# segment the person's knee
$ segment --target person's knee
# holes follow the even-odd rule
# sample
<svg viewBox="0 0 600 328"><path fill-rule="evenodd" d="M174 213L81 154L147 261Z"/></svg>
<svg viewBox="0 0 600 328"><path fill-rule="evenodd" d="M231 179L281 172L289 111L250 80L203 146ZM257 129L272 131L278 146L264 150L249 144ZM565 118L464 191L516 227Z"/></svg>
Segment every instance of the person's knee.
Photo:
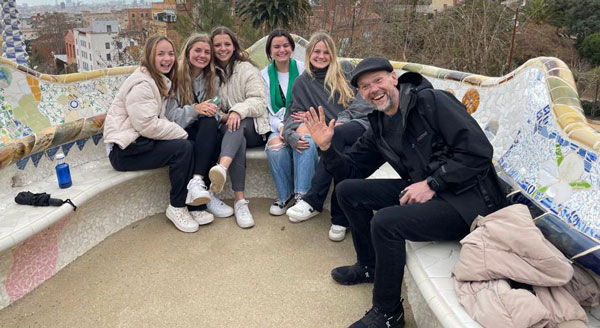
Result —
<svg viewBox="0 0 600 328"><path fill-rule="evenodd" d="M192 141L185 139L175 139L177 140L172 140L174 141L173 148L176 149L182 153L191 153L193 150L193 145L194 145Z"/></svg>
<svg viewBox="0 0 600 328"><path fill-rule="evenodd" d="M270 139L269 140L267 143L267 147L266 148L268 153L271 152L278 152L282 150L284 148L285 144L281 138L277 137Z"/></svg>
<svg viewBox="0 0 600 328"><path fill-rule="evenodd" d="M312 150L316 151L318 146L317 145L312 138L312 137L308 136L310 137L305 137L305 140L309 143L309 147L308 149L312 151Z"/></svg>
<svg viewBox="0 0 600 328"><path fill-rule="evenodd" d="M203 127L209 129L215 130L215 132L218 128L219 122L213 117L201 117L203 118L198 118L203 120Z"/></svg>
<svg viewBox="0 0 600 328"><path fill-rule="evenodd" d="M336 185L335 189L335 193L339 203L353 202L352 201L360 191L359 186L361 179L348 179L340 182Z"/></svg>
<svg viewBox="0 0 600 328"><path fill-rule="evenodd" d="M382 232L388 232L391 226L400 219L399 214L396 208L392 207L388 207L380 209L376 212L372 219L371 224L371 231L372 235L381 235Z"/></svg>

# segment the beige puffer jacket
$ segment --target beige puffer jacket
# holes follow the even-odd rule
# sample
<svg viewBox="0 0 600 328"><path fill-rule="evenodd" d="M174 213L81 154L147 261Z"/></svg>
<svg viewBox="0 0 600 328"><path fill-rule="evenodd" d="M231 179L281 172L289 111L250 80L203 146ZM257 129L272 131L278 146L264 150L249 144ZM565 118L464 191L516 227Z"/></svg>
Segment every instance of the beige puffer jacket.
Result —
<svg viewBox="0 0 600 328"><path fill-rule="evenodd" d="M526 206L522 205L513 205L497 211L483 218L479 217L473 223L474 230L461 241L462 247L459 261L453 272L456 282L455 287L461 303L469 315L485 327L555 327L559 324L574 320L587 323L587 317L584 310L563 286L571 280L574 270L570 263L561 252L545 239L540 230L536 227ZM510 286L508 279L533 286L533 293L525 289L515 289Z"/></svg>
<svg viewBox="0 0 600 328"><path fill-rule="evenodd" d="M239 114L242 120L248 117L254 118L255 129L258 134L262 135L270 131L270 127L268 121L268 113L266 105L266 93L261 75L257 68L250 63L237 61L234 66L232 74L228 80L219 86L219 93L223 101L221 108L229 108L229 111L233 111ZM226 112L221 112L222 116Z"/></svg>
<svg viewBox="0 0 600 328"><path fill-rule="evenodd" d="M118 144L123 150L140 136L158 140L164 140L183 139L187 137L186 131L177 124L168 120L165 116L165 108L166 100L162 97L156 84L145 67L139 67L122 84L107 114L104 125L104 142ZM168 78L164 77L169 87L171 82Z"/></svg>

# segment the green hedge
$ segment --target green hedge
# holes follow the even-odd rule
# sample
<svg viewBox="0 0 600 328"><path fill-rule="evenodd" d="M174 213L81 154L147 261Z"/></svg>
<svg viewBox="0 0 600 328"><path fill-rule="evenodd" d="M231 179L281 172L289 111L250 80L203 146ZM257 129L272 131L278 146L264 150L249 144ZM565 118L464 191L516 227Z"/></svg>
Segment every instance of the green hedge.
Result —
<svg viewBox="0 0 600 328"><path fill-rule="evenodd" d="M592 117L592 108L593 102L585 101L581 101L584 112L584 113L588 118L599 119L600 119L600 101L597 101L594 115Z"/></svg>

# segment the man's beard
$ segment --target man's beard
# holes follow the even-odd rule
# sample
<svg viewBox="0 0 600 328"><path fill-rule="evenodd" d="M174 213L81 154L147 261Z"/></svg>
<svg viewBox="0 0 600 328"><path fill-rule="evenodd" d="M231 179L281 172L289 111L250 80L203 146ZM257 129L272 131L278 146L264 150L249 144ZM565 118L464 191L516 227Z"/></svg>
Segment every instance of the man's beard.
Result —
<svg viewBox="0 0 600 328"><path fill-rule="evenodd" d="M388 94L386 94L387 101L386 102L383 106L377 106L376 104L375 108L379 111L384 112L384 113L389 111L392 109L392 105L391 100Z"/></svg>

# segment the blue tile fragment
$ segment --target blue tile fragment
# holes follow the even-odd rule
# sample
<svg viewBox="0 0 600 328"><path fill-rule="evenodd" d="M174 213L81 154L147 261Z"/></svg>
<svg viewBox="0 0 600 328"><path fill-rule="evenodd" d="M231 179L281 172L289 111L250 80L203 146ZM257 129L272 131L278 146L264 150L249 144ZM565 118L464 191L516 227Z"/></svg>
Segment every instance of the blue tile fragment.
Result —
<svg viewBox="0 0 600 328"><path fill-rule="evenodd" d="M588 160L585 160L584 163L584 170L589 173L590 172L591 172L592 165L591 164Z"/></svg>
<svg viewBox="0 0 600 328"><path fill-rule="evenodd" d="M81 152L83 149L86 143L89 139L89 137L85 137L85 138L80 139L76 141L77 146Z"/></svg>
<svg viewBox="0 0 600 328"><path fill-rule="evenodd" d="M103 134L101 133L99 134L93 135L92 138L95 145L99 145L98 144L100 140L101 138L102 140Z"/></svg>
<svg viewBox="0 0 600 328"><path fill-rule="evenodd" d="M75 143L76 142L68 142L70 143L63 144L61 147L63 152L65 156L67 156L70 150Z"/></svg>
<svg viewBox="0 0 600 328"><path fill-rule="evenodd" d="M30 156L32 161L33 162L35 167L37 168L38 164L39 164L40 160L44 154L43 152L39 152Z"/></svg>
<svg viewBox="0 0 600 328"><path fill-rule="evenodd" d="M16 165L20 170L24 170L29 160L29 157L26 157L22 159L17 161L16 164Z"/></svg>
<svg viewBox="0 0 600 328"><path fill-rule="evenodd" d="M54 156L55 156L59 149L59 147L56 147L46 150L46 153L50 160L54 161Z"/></svg>

